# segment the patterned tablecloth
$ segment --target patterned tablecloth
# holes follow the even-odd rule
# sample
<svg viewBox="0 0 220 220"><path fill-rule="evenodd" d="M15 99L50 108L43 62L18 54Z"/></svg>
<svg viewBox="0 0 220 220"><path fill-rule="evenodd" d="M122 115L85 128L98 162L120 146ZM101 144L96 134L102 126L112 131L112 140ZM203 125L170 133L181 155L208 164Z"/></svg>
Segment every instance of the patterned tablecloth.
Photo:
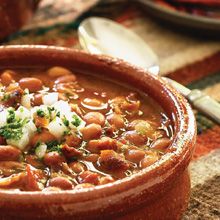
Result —
<svg viewBox="0 0 220 220"><path fill-rule="evenodd" d="M37 44L56 45L68 47L79 48L76 30L81 20L88 16L95 15L109 17L119 22L123 25L131 29L141 36L153 49L157 53L159 57L162 74L166 75L191 88L197 88L202 90L220 102L220 41L215 41L202 38L197 38L186 34L180 33L177 30L168 28L155 21L146 14L142 12L140 7L130 1L120 0L116 1L106 0L97 5L98 0L43 0L38 11L32 21L19 32L13 35L2 43L5 44ZM183 217L184 220L192 220L196 219L207 220L215 220L220 219L220 126L211 121L199 113L195 111L198 127L198 135L196 147L193 159L190 166L191 171L192 191L191 198L188 209ZM82 17L78 16L86 11ZM95 4L96 6L91 9Z"/></svg>

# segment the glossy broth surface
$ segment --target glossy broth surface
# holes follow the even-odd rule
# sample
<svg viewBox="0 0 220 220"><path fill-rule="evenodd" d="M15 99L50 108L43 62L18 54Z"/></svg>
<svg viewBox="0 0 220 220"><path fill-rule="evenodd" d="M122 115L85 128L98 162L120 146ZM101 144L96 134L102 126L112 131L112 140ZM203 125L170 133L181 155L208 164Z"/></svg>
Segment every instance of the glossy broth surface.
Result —
<svg viewBox="0 0 220 220"><path fill-rule="evenodd" d="M160 158L169 148L173 132L170 119L166 115L160 106L146 95L140 93L133 89L110 81L97 78L93 76L74 73L62 67L52 67L48 69L6 70L1 70L0 95L1 104L0 115L0 189L8 190L39 191L75 190L110 183L130 175L157 162Z"/></svg>

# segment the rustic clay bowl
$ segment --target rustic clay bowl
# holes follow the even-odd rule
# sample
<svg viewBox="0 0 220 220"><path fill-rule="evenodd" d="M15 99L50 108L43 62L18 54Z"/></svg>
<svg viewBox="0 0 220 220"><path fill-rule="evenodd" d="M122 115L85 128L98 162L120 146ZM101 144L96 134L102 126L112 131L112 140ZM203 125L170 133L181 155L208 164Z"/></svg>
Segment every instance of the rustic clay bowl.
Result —
<svg viewBox="0 0 220 220"><path fill-rule="evenodd" d="M0 40L4 39L6 37L10 34L15 32L16 31L26 23L29 21L33 14L40 0L0 0L0 16L1 20L0 25Z"/></svg>
<svg viewBox="0 0 220 220"><path fill-rule="evenodd" d="M173 142L169 153L167 153L156 163L134 175L112 183L88 189L83 189L78 191L44 192L20 192L0 191L0 217L6 219L84 219L140 219L159 220L168 219L172 220L179 219L186 207L189 198L190 184L189 176L187 168L191 158L196 135L195 123L193 113L187 101L174 90L169 87L159 78L151 75L141 69L136 68L120 60L110 58L102 56L90 55L86 53L64 48L40 46L11 46L7 47L0 47L0 67L47 67L45 66L61 65L79 73L87 73L110 78L128 84L137 88L142 92L147 93L161 105L169 116L173 121L175 132Z"/></svg>

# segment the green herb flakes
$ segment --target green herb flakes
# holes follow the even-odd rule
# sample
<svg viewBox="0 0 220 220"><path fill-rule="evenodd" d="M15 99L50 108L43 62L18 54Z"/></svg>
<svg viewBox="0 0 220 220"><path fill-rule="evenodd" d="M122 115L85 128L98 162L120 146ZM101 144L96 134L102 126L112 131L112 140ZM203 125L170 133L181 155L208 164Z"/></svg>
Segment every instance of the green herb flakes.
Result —
<svg viewBox="0 0 220 220"><path fill-rule="evenodd" d="M74 126L78 127L81 123L81 120L78 116L74 115L73 115L72 119L73 117L73 121L71 122Z"/></svg>
<svg viewBox="0 0 220 220"><path fill-rule="evenodd" d="M44 117L45 116L45 112L43 110L39 109L36 111L36 112L39 117Z"/></svg>

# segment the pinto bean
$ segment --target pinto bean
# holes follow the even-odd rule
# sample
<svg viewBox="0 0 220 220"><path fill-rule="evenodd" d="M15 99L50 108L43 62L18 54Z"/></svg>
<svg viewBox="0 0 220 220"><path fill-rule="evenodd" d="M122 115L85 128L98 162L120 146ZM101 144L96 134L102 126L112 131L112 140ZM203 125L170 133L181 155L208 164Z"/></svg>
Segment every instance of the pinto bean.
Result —
<svg viewBox="0 0 220 220"><path fill-rule="evenodd" d="M44 157L43 162L48 166L56 166L61 165L64 161L65 163L65 158L57 152L53 151L53 152L46 153Z"/></svg>
<svg viewBox="0 0 220 220"><path fill-rule="evenodd" d="M102 126L103 126L105 122L105 118L104 115L98 112L91 112L87 113L85 116L84 114L84 119L87 124L91 124L93 123L98 124Z"/></svg>
<svg viewBox="0 0 220 220"><path fill-rule="evenodd" d="M90 124L85 127L80 129L80 131L82 134L84 140L89 140L94 139L100 137L101 133L102 133L102 129L100 125L94 124Z"/></svg>
<svg viewBox="0 0 220 220"><path fill-rule="evenodd" d="M13 78L12 73L14 72L10 71L4 71L1 75L1 81L3 85L7 86L12 83L14 79Z"/></svg>
<svg viewBox="0 0 220 220"><path fill-rule="evenodd" d="M27 89L25 88L29 89L30 92L36 92L42 89L42 85L43 85L41 80L33 77L25 77L27 78L23 78L19 80L19 84L22 89Z"/></svg>
<svg viewBox="0 0 220 220"><path fill-rule="evenodd" d="M62 76L56 79L55 84L66 83L75 82L76 80L76 76L73 74L69 75Z"/></svg>
<svg viewBox="0 0 220 220"><path fill-rule="evenodd" d="M56 77L54 78L58 77L68 75L73 73L69 70L63 67L58 66L54 66L47 70L48 75L51 77Z"/></svg>
<svg viewBox="0 0 220 220"><path fill-rule="evenodd" d="M38 106L43 104L42 95L43 94L35 94L32 101L34 106Z"/></svg>
<svg viewBox="0 0 220 220"><path fill-rule="evenodd" d="M56 177L49 180L49 186L51 187L55 187L65 190L71 190L73 187L73 183L72 185L71 181L64 177Z"/></svg>
<svg viewBox="0 0 220 220"><path fill-rule="evenodd" d="M151 148L159 150L164 150L170 145L171 141L169 138L160 138L158 139L152 143Z"/></svg>
<svg viewBox="0 0 220 220"><path fill-rule="evenodd" d="M87 169L85 165L83 163L79 162L71 162L69 165L70 168L76 173L80 173L86 170Z"/></svg>
<svg viewBox="0 0 220 220"><path fill-rule="evenodd" d="M114 139L107 137L102 137L101 139L97 140L90 140L87 146L87 148L90 152L94 153L98 153L102 150L113 150L117 151L118 146L117 145L117 141Z"/></svg>
<svg viewBox="0 0 220 220"><path fill-rule="evenodd" d="M141 168L145 168L151 165L156 162L159 158L157 154L158 153L152 152L149 151L147 156L140 161L140 166Z"/></svg>
<svg viewBox="0 0 220 220"><path fill-rule="evenodd" d="M125 126L123 117L122 116L122 115L114 113L107 116L107 121L116 128L119 129L124 127Z"/></svg>
<svg viewBox="0 0 220 220"><path fill-rule="evenodd" d="M139 134L135 131L128 131L123 134L123 138L127 140L132 144L139 146L144 145L146 140L143 136Z"/></svg>
<svg viewBox="0 0 220 220"><path fill-rule="evenodd" d="M74 133L66 136L65 137L65 142L68 146L73 147L79 147L82 141L81 138Z"/></svg>
<svg viewBox="0 0 220 220"><path fill-rule="evenodd" d="M128 160L134 163L138 163L144 158L145 154L146 153L142 150L138 150L133 149L129 150L128 150L125 155L126 160Z"/></svg>
<svg viewBox="0 0 220 220"><path fill-rule="evenodd" d="M135 120L131 123L131 127L133 127L136 132L146 137L154 138L155 131L157 126L151 122L144 120Z"/></svg>
<svg viewBox="0 0 220 220"><path fill-rule="evenodd" d="M42 132L41 133L37 133L32 137L31 141L31 145L34 146L38 143L40 142L45 143L55 140L57 139L46 129L42 129Z"/></svg>
<svg viewBox="0 0 220 220"><path fill-rule="evenodd" d="M128 169L129 168L129 164L124 160L124 158L114 151L112 150L102 150L100 155L99 162L102 168L105 168L103 169L115 172L113 171L122 171L122 172Z"/></svg>
<svg viewBox="0 0 220 220"><path fill-rule="evenodd" d="M0 161L7 161L11 160L12 161L17 161L19 158L21 154L21 151L17 148L14 147L10 145L0 145Z"/></svg>
<svg viewBox="0 0 220 220"><path fill-rule="evenodd" d="M99 176L98 174L91 171L85 171L79 175L78 178L80 183L89 183L95 185L97 185L99 182Z"/></svg>
<svg viewBox="0 0 220 220"><path fill-rule="evenodd" d="M125 158L130 161L134 163L138 163L144 158L145 154L146 153L142 150L135 149L131 149L127 151L125 155Z"/></svg>
<svg viewBox="0 0 220 220"><path fill-rule="evenodd" d="M109 176L103 176L105 177L101 177L99 181L99 185L101 185L114 182L115 181L113 177Z"/></svg>

